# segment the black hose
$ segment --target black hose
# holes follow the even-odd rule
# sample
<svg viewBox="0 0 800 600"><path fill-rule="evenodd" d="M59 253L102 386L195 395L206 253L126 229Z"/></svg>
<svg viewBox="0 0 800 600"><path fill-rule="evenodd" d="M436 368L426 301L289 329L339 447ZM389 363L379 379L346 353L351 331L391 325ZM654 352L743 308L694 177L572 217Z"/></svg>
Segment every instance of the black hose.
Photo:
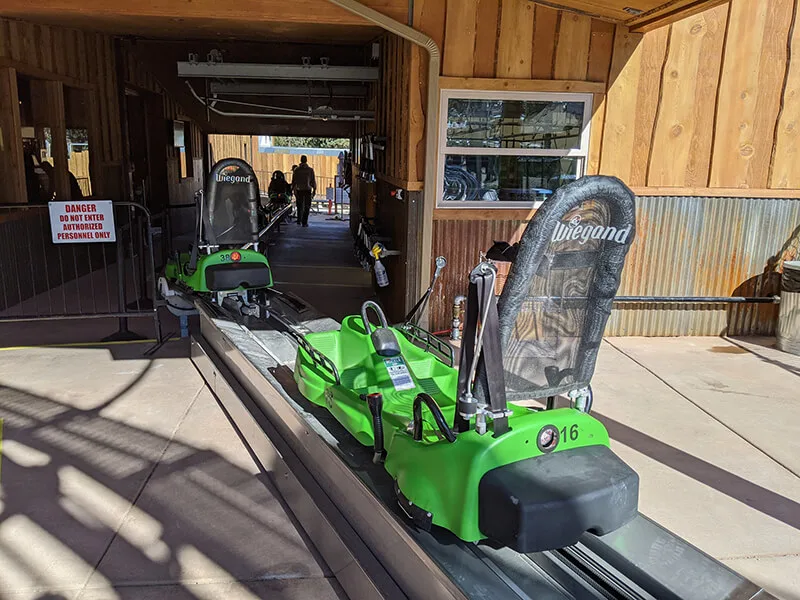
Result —
<svg viewBox="0 0 800 600"><path fill-rule="evenodd" d="M378 393L375 393L361 396L366 401L372 416L374 447L373 463L378 464L384 460L386 455L384 447L384 436L382 418L382 411L383 403L382 394Z"/></svg>
<svg viewBox="0 0 800 600"><path fill-rule="evenodd" d="M413 405L413 439L416 441L421 441L423 428L422 411L423 401L430 411L440 431L450 443L455 442L456 436L446 422L440 408L434 399L429 395L425 393L421 393L416 396Z"/></svg>

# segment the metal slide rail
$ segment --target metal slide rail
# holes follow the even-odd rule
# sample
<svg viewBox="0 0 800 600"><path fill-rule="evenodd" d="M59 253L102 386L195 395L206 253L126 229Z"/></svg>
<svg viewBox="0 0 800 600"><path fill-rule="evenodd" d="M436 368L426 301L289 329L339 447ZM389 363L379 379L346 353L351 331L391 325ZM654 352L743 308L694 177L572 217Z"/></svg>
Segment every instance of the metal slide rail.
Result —
<svg viewBox="0 0 800 600"><path fill-rule="evenodd" d="M454 353L453 348L450 344L426 330L412 323L407 322L397 326L407 339L424 350L433 354L438 359L445 364L451 367L454 365Z"/></svg>
<svg viewBox="0 0 800 600"><path fill-rule="evenodd" d="M128 329L128 318L153 318L157 340L162 336L158 310L152 216L146 207L137 202L113 202L115 220L116 242L96 242L56 244L52 242L48 205L0 204L0 322L54 321L111 318L119 318L119 331L113 337L123 338L134 336Z"/></svg>
<svg viewBox="0 0 800 600"><path fill-rule="evenodd" d="M363 586L341 581L351 598L399 597L436 599L464 598L576 600L614 599L635 600L776 600L773 596L643 516L603 538L586 534L578 545L556 551L522 555L505 548L495 549L488 545L465 544L444 532L421 533L404 522L376 479L384 471L362 472L372 467L359 463L354 447L359 446L331 428L330 421L317 421L313 409L302 408L290 371L285 364L266 364L263 351L253 341L254 333L237 338L240 325L229 327L200 308L202 343L214 354L247 398L219 398L230 414L247 404L251 417L270 424L261 434L251 431L249 444L260 435L278 437L311 480L318 506L335 507L336 517L348 532L341 536L367 548L371 567L359 572L373 583L368 594ZM208 376L198 364L205 377L218 381L218 371ZM386 592L385 575L392 579Z"/></svg>

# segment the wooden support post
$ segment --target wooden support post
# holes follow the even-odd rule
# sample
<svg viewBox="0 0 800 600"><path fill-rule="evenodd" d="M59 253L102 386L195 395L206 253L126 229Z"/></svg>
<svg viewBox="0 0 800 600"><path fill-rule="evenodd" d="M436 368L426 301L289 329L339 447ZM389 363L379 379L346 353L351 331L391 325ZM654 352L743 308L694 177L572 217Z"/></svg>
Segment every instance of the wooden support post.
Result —
<svg viewBox="0 0 800 600"><path fill-rule="evenodd" d="M54 166L53 170L55 199L62 200L71 200L71 194L68 173L66 127L66 121L63 84L59 81L47 80L31 80L31 92L35 126L49 127L51 138L51 149Z"/></svg>
<svg viewBox="0 0 800 600"><path fill-rule="evenodd" d="M0 202L7 203L27 203L27 196L23 158L22 138L16 69L8 67L0 67L0 182Z"/></svg>

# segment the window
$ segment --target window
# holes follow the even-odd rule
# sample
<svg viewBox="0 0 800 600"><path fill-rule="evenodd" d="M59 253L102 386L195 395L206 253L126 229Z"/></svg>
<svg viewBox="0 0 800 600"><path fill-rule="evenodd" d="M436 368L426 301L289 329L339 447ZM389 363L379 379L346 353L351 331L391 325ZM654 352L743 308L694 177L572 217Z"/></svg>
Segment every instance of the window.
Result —
<svg viewBox="0 0 800 600"><path fill-rule="evenodd" d="M180 173L178 178L183 179L193 177L193 164L191 142L191 123L182 121L174 121L173 125L174 145L177 149L179 154Z"/></svg>
<svg viewBox="0 0 800 600"><path fill-rule="evenodd" d="M90 197L93 193L90 168L91 152L92 147L89 133L90 113L90 102L89 93L85 90L64 86L64 99L65 103L68 171L69 182L72 200Z"/></svg>
<svg viewBox="0 0 800 600"><path fill-rule="evenodd" d="M473 207L534 207L559 187L583 176L588 152L592 94L442 90L439 162L439 206L444 208Z"/></svg>

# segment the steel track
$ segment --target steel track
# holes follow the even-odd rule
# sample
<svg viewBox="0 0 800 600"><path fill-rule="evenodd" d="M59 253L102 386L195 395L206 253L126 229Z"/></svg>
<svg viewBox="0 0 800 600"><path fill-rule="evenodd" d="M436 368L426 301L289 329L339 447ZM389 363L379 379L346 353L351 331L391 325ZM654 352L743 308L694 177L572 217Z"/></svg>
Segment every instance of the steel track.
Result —
<svg viewBox="0 0 800 600"><path fill-rule="evenodd" d="M648 546L641 538L666 535L686 553L685 560L696 572L682 573L683 581L672 580L678 576L662 567L649 572L636 563L636 557L618 549L606 551L602 539L587 534L587 542L558 550L524 555L483 545L467 544L451 536L445 542L446 549L429 535L418 532L384 501L372 494L376 510L392 515L400 527L399 539L408 547L396 548L396 553L414 555L421 551L429 556L420 562L410 559L400 561L405 565L430 569L432 582L444 575L452 581L461 593L455 593L452 587L444 585L424 598L473 598L530 600L777 600L764 591L649 521L636 525L635 540L626 542L632 546ZM199 300L206 331L213 334L203 336L215 350L219 350L222 331L212 331L214 318L223 318L240 330L242 342L227 341L232 345L219 353L230 356L233 348L248 362L246 346L256 347L279 366L285 362L254 331L252 319L233 314L204 300ZM271 388L276 397L291 398L281 384L265 371L261 371L262 380L258 382L257 368L248 368L239 374L237 383L252 390ZM301 343L308 329L285 315L290 311L272 310L267 323L296 344ZM273 422L274 431L287 431L287 422L274 422L281 418L262 401L257 403L262 416ZM394 572L394 581L411 597L419 597L414 591L409 592L406 583L415 579L415 575ZM351 512L350 520L355 530L360 529L359 517ZM304 464L310 473L319 472L320 465ZM313 462L312 454L298 457L301 462ZM299 414L295 405L295 418L308 419L309 413ZM318 484L321 489L330 489L330 485L320 479ZM336 502L341 499L331 493L327 501ZM361 539L369 545L368 534ZM380 561L381 549L374 552ZM342 463L344 473L350 469ZM279 295L273 299L281 302Z"/></svg>

